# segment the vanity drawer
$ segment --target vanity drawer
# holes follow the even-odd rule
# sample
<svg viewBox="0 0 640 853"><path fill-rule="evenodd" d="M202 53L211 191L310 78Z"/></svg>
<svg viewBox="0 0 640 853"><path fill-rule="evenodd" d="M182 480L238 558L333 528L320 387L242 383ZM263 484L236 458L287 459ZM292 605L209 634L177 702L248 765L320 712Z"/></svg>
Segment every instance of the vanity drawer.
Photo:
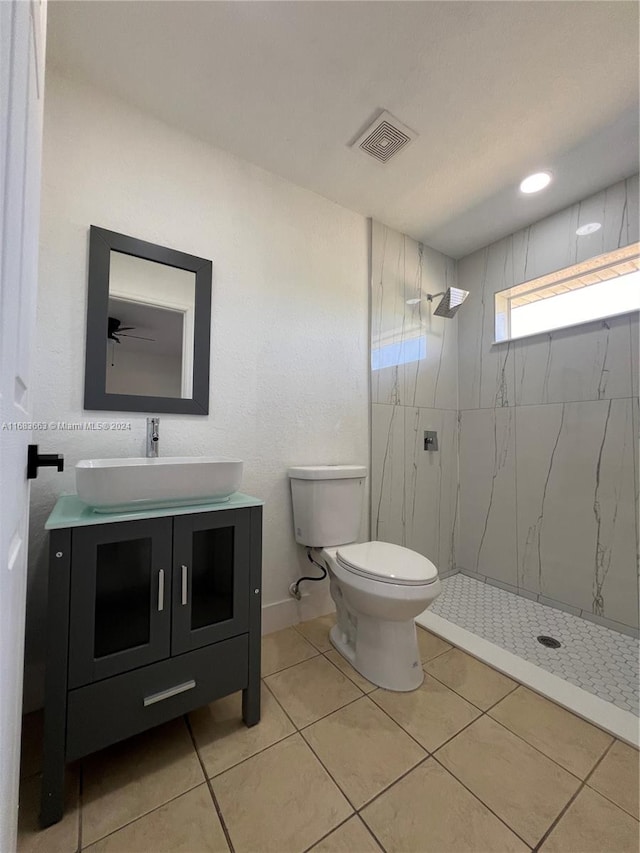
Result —
<svg viewBox="0 0 640 853"><path fill-rule="evenodd" d="M68 695L66 744L66 761L72 761L113 743L179 716L216 699L247 687L248 683L248 635L244 634L188 653L153 664L70 691Z"/></svg>

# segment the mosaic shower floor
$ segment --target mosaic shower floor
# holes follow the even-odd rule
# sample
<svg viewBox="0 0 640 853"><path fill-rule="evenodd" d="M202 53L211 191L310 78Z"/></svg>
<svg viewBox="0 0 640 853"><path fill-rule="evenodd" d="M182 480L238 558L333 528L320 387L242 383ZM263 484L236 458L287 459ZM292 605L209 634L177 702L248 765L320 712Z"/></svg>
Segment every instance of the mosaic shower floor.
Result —
<svg viewBox="0 0 640 853"><path fill-rule="evenodd" d="M443 593L429 609L434 613L593 694L640 717L639 680L639 640L461 574L443 580ZM558 649L546 648L536 640L539 635L552 636L562 644Z"/></svg>

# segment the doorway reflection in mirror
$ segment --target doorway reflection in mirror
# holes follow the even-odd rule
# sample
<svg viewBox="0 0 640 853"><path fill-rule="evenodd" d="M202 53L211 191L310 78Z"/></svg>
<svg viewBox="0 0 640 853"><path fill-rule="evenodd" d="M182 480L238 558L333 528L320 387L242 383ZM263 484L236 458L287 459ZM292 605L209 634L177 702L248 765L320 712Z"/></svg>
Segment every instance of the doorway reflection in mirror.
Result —
<svg viewBox="0 0 640 853"><path fill-rule="evenodd" d="M188 398L192 397L193 378L195 283L195 273L111 250L110 262L107 341L106 393L176 398Z"/></svg>

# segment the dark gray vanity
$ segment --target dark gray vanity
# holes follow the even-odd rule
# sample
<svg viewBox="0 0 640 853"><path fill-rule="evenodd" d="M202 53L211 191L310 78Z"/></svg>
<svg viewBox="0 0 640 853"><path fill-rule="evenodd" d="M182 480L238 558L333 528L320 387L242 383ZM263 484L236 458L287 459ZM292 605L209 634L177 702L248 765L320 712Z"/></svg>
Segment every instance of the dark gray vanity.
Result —
<svg viewBox="0 0 640 853"><path fill-rule="evenodd" d="M227 502L112 514L97 513L73 495L60 497L46 524L50 531L50 551L44 754L41 811L43 827L59 821L63 813L65 764L236 691L243 690L242 714L247 727L260 720L261 563L262 501L236 492Z"/></svg>

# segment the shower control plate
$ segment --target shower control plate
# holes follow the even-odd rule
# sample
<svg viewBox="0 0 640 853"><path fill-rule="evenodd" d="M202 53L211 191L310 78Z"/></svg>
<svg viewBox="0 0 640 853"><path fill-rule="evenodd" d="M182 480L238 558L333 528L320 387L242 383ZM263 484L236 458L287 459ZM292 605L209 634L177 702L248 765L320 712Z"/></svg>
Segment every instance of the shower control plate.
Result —
<svg viewBox="0 0 640 853"><path fill-rule="evenodd" d="M424 451L438 451L438 437L436 431L429 431L425 430L424 435Z"/></svg>

